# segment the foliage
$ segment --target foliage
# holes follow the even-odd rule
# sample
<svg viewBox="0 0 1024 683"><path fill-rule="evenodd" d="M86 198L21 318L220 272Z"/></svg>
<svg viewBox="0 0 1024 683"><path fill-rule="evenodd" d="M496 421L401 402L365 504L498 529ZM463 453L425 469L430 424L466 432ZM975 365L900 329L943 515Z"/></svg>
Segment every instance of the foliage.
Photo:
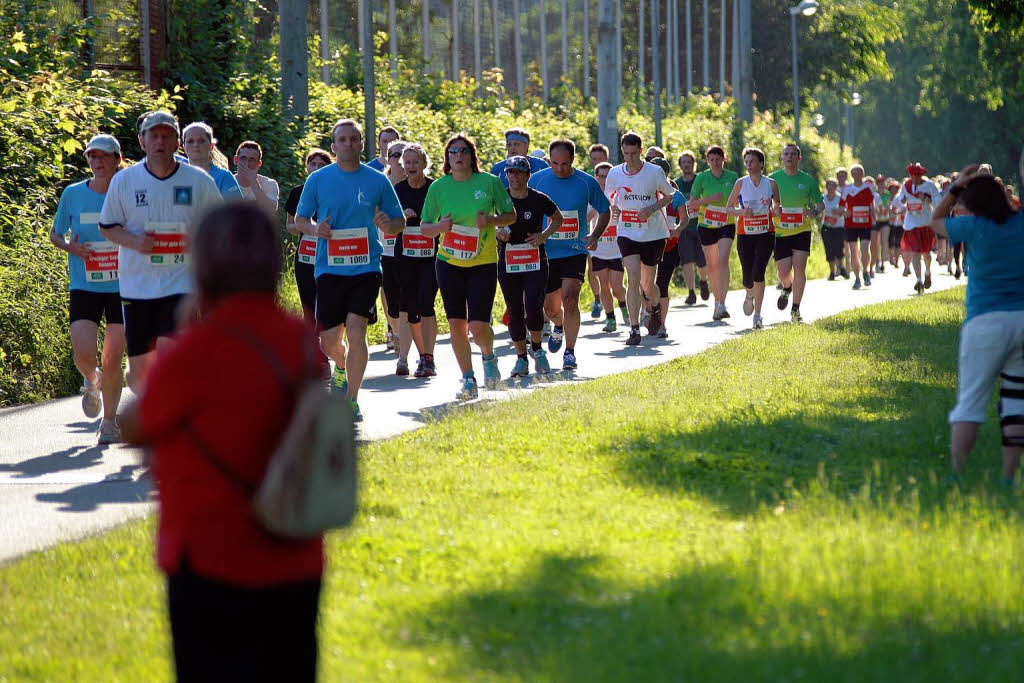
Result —
<svg viewBox="0 0 1024 683"><path fill-rule="evenodd" d="M994 32L1000 31L1005 32L1008 36L1018 38L1024 33L1024 5L1017 0L970 0L970 4L976 15L984 24L986 28Z"/></svg>

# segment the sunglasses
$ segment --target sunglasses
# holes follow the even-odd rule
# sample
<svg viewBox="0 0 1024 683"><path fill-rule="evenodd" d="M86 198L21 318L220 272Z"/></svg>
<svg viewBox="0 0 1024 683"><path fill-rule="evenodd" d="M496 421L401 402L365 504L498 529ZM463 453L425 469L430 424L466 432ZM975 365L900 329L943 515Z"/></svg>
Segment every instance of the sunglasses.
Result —
<svg viewBox="0 0 1024 683"><path fill-rule="evenodd" d="M401 152L395 152L389 154L389 158L401 158L402 154Z"/></svg>
<svg viewBox="0 0 1024 683"><path fill-rule="evenodd" d="M469 147L453 147L448 149L448 155L456 155L469 153Z"/></svg>

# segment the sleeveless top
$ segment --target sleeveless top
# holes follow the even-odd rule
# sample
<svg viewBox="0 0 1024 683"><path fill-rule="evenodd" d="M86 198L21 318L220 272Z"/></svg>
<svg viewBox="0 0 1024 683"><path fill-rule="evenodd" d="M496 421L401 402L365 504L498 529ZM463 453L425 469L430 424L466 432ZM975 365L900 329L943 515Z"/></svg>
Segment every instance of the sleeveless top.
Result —
<svg viewBox="0 0 1024 683"><path fill-rule="evenodd" d="M737 223L737 233L743 235L751 235L775 232L774 219L771 212L774 194L773 189L773 181L766 176L762 176L759 185L755 186L750 177L746 176L741 179L741 188L739 198L739 208L752 208L756 214L752 217L740 217Z"/></svg>

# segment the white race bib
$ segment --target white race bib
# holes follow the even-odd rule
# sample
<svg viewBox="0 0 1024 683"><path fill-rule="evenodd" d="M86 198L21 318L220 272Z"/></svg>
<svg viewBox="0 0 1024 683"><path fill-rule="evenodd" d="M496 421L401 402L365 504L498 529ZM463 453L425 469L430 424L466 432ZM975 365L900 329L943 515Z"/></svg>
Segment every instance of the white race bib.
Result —
<svg viewBox="0 0 1024 683"><path fill-rule="evenodd" d="M443 234L439 249L449 257L460 260L473 260L480 252L481 247L480 240L480 230L476 227L453 225L452 230Z"/></svg>
<svg viewBox="0 0 1024 683"><path fill-rule="evenodd" d="M844 215L841 213L830 211L826 211L823 217L823 222L825 226L832 227L844 227Z"/></svg>
<svg viewBox="0 0 1024 683"><path fill-rule="evenodd" d="M397 240L397 235L389 234L382 232L378 228L379 235L383 248L382 256L394 257Z"/></svg>
<svg viewBox="0 0 1024 683"><path fill-rule="evenodd" d="M872 222L872 210L871 206L861 205L856 205L852 207L851 225L870 225Z"/></svg>
<svg viewBox="0 0 1024 683"><path fill-rule="evenodd" d="M618 224L625 229L630 230L630 229L642 231L646 229L647 219L641 219L639 211L629 210L622 210L619 219Z"/></svg>
<svg viewBox="0 0 1024 683"><path fill-rule="evenodd" d="M787 208L783 207L781 211L780 227L784 229L797 229L802 228L804 217L802 208Z"/></svg>
<svg viewBox="0 0 1024 683"><path fill-rule="evenodd" d="M332 230L327 246L327 265L334 267L357 266L369 264L368 228L355 228Z"/></svg>
<svg viewBox="0 0 1024 683"><path fill-rule="evenodd" d="M517 273L535 272L540 270L540 257L539 248L528 244L508 244L505 249L505 266L506 272L510 274Z"/></svg>
<svg viewBox="0 0 1024 683"><path fill-rule="evenodd" d="M915 199L910 199L907 203L907 211L911 213L918 213L924 210L923 202L919 200Z"/></svg>
<svg viewBox="0 0 1024 683"><path fill-rule="evenodd" d="M434 256L434 238L423 236L420 226L408 226L403 233L402 254L407 257L426 258Z"/></svg>
<svg viewBox="0 0 1024 683"><path fill-rule="evenodd" d="M302 235L298 247L298 262L306 264L314 264L315 262L318 240L315 236Z"/></svg>
<svg viewBox="0 0 1024 683"><path fill-rule="evenodd" d="M771 225L770 215L767 213L760 213L750 216L746 216L742 217L743 233L747 235L763 234L769 232Z"/></svg>
<svg viewBox="0 0 1024 683"><path fill-rule="evenodd" d="M729 215L724 207L708 205L704 209L704 221L705 225L715 228L723 227L728 224L730 219Z"/></svg>
<svg viewBox="0 0 1024 683"><path fill-rule="evenodd" d="M189 260L186 229L185 222L151 222L146 224L145 234L153 239L154 243L152 251L147 254L147 259L150 264L156 266L180 266L188 264Z"/></svg>
<svg viewBox="0 0 1024 683"><path fill-rule="evenodd" d="M558 230L551 235L549 239L554 240L577 240L579 233L579 226L578 211L561 211L563 220L561 225Z"/></svg>
<svg viewBox="0 0 1024 683"><path fill-rule="evenodd" d="M118 246L109 241L85 242L84 245L92 251L84 261L86 280L90 282L118 281Z"/></svg>
<svg viewBox="0 0 1024 683"><path fill-rule="evenodd" d="M598 240L599 244L604 244L608 245L617 243L617 224L609 224Z"/></svg>
<svg viewBox="0 0 1024 683"><path fill-rule="evenodd" d="M92 212L83 212L79 214L79 225L97 225L99 221L100 214Z"/></svg>

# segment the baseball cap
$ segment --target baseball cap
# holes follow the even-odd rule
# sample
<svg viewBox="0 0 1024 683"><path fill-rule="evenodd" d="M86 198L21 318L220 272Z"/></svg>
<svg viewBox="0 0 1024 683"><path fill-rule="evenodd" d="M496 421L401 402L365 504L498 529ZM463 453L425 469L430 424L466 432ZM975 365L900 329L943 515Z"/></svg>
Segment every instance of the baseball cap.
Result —
<svg viewBox="0 0 1024 683"><path fill-rule="evenodd" d="M86 155L92 151L101 151L110 154L115 154L122 157L121 147L118 141L114 136L107 134L100 134L91 138L85 150Z"/></svg>
<svg viewBox="0 0 1024 683"><path fill-rule="evenodd" d="M170 112L161 110L154 112L147 117L143 123L139 131L140 135L153 128L163 125L169 126L173 128L177 135L179 132L178 122Z"/></svg>
<svg viewBox="0 0 1024 683"><path fill-rule="evenodd" d="M525 157L516 155L508 159L506 163L506 172L511 171L517 171L524 172L529 174L532 171L529 160Z"/></svg>

